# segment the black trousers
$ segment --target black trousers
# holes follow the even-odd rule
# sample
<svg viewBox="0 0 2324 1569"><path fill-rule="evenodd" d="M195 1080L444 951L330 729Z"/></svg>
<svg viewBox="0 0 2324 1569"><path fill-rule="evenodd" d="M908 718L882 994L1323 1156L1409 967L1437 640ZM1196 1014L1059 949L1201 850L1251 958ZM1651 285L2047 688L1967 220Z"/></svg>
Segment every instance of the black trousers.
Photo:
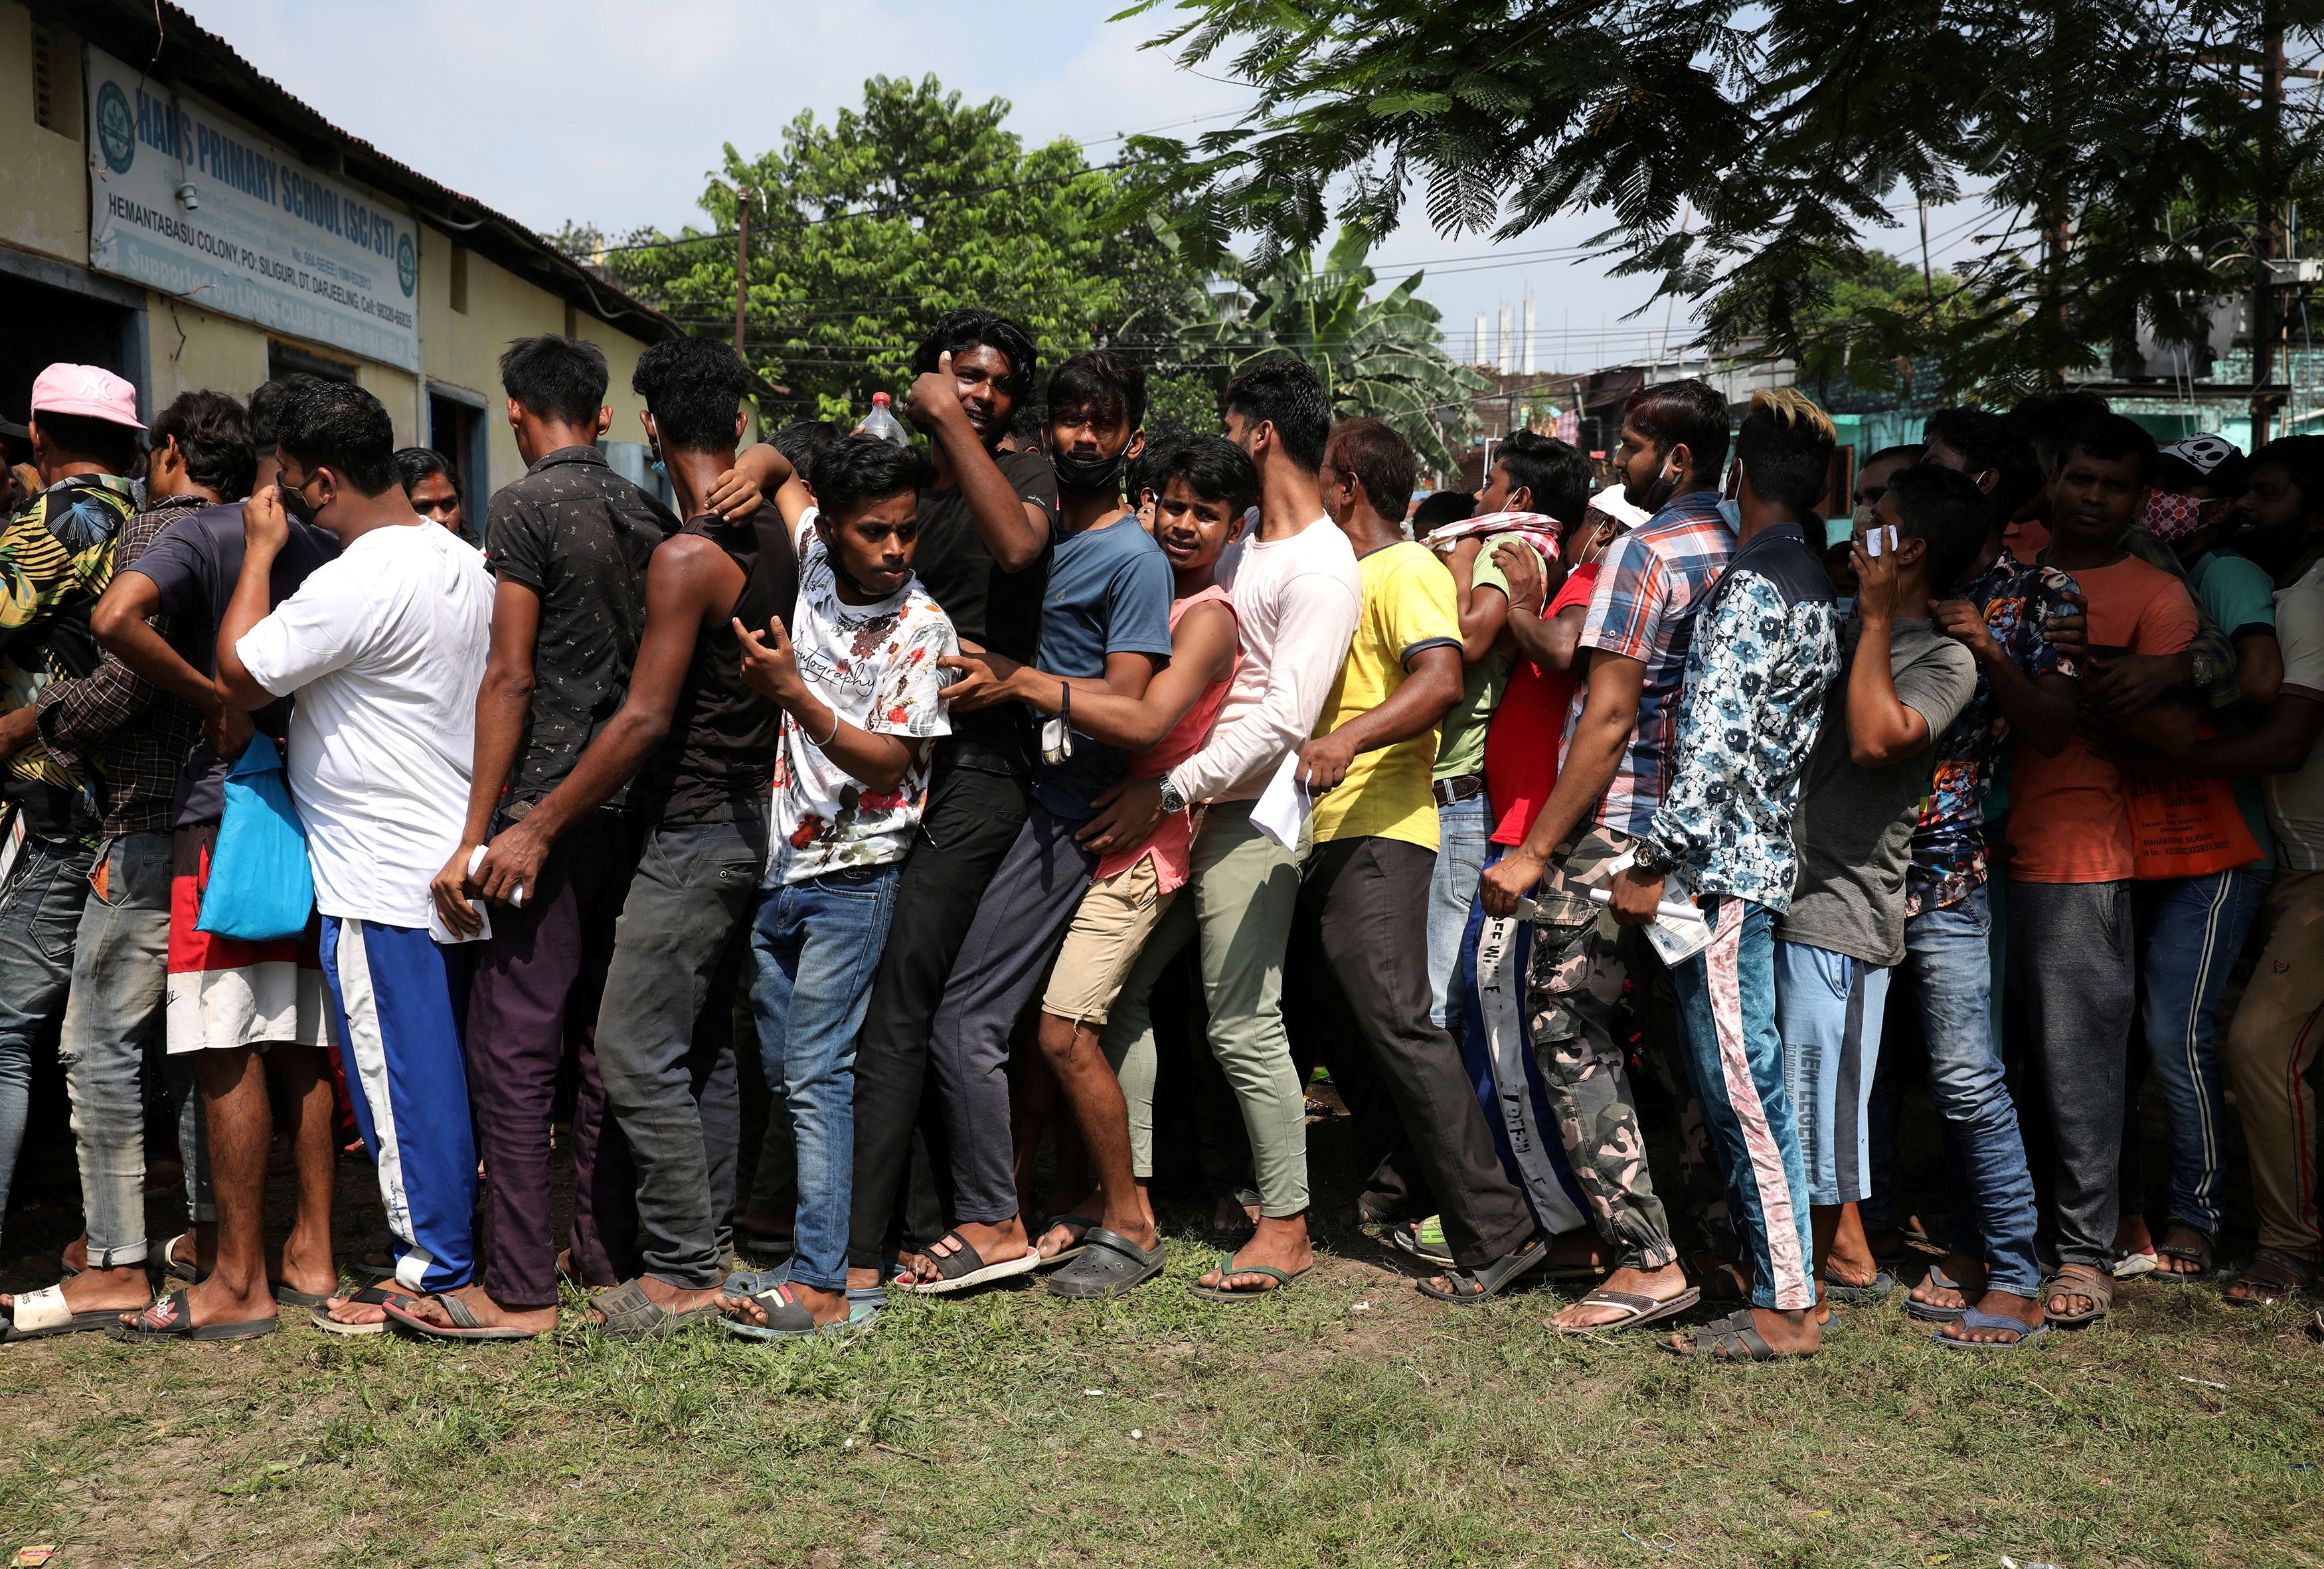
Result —
<svg viewBox="0 0 2324 1569"><path fill-rule="evenodd" d="M1294 943L1319 962L1294 964L1321 1016L1342 1021L1333 1066L1359 1121L1361 1164L1390 1153L1360 1132L1367 1124L1384 1132L1383 1103L1400 1123L1411 1183L1433 1200L1457 1264L1480 1266L1513 1251L1537 1229L1529 1207L1502 1168L1487 1121L1452 1036L1432 1021L1433 992L1427 970L1426 924L1434 853L1401 840L1359 836L1317 844L1303 867Z"/></svg>
<svg viewBox="0 0 2324 1569"><path fill-rule="evenodd" d="M849 1267L881 1268L892 1236L902 1234L925 1242L927 1195L916 1194L909 1220L901 1213L910 1171L927 1171L929 1150L914 1137L921 1128L933 1020L982 894L1027 820L1030 807L1028 781L1001 767L946 760L940 752L921 826L900 876L887 944L873 983L855 1060L855 1154Z"/></svg>

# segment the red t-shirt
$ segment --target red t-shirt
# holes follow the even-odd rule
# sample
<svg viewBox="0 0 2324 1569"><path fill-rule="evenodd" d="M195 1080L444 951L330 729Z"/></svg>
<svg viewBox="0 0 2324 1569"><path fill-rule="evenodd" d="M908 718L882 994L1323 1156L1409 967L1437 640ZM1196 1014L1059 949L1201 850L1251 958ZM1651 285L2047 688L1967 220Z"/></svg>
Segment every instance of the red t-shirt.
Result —
<svg viewBox="0 0 2324 1569"><path fill-rule="evenodd" d="M1546 671L1531 660L1519 656L1488 730L1483 764L1488 795L1497 819L1489 842L1506 845L1520 844L1546 802L1556 780L1563 731L1575 681L1572 673ZM1597 562L1575 568L1543 612L1543 619L1553 619L1567 607L1588 605L1600 568Z"/></svg>

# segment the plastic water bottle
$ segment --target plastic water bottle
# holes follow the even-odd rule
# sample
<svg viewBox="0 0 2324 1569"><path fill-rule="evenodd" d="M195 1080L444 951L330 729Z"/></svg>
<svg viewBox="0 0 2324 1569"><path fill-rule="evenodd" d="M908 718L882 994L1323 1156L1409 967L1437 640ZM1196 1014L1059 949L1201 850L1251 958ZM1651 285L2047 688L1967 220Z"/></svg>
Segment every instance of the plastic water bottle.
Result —
<svg viewBox="0 0 2324 1569"><path fill-rule="evenodd" d="M909 438L903 427L891 411L890 396L885 391L873 393L872 410L857 428L859 431L903 446L909 446Z"/></svg>

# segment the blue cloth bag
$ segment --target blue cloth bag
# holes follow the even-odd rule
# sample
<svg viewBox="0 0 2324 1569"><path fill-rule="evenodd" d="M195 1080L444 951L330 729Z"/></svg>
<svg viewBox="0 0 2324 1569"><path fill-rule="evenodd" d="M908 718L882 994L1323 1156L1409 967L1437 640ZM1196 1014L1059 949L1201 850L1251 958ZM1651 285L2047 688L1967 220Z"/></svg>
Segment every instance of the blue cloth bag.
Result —
<svg viewBox="0 0 2324 1569"><path fill-rule="evenodd" d="M196 929L244 941L263 942L298 937L304 932L314 904L314 886L304 827L290 798L281 758L272 738L260 734L231 762L224 785L224 813Z"/></svg>

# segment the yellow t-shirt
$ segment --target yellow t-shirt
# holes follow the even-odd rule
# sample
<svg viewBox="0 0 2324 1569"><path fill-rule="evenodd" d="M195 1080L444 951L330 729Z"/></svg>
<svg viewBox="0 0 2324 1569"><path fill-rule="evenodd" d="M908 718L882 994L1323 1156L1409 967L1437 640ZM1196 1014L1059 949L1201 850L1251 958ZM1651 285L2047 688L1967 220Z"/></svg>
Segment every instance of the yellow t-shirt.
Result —
<svg viewBox="0 0 2324 1569"><path fill-rule="evenodd" d="M1429 549L1415 542L1401 542L1368 554L1360 560L1363 598L1356 635L1341 673L1327 696L1314 734L1325 734L1388 699L1406 678L1407 661L1423 649L1462 645L1455 592L1451 573ZM1439 845L1438 818L1430 784L1440 732L1433 727L1397 744L1357 754L1342 783L1317 799L1312 817L1314 842L1377 835L1401 840L1434 851Z"/></svg>

